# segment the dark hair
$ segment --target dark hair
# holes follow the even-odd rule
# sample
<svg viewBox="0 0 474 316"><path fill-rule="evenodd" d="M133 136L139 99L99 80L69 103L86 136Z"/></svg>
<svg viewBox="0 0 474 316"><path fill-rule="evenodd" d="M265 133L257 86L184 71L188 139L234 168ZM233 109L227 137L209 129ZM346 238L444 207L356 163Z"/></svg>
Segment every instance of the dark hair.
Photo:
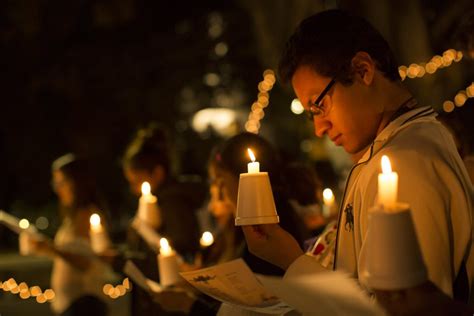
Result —
<svg viewBox="0 0 474 316"><path fill-rule="evenodd" d="M99 196L95 178L92 173L90 163L85 159L76 157L74 154L70 153L57 158L52 164L52 171L61 171L67 180L73 183L72 189L73 191L73 205L69 208L73 211L94 205L100 208L102 205Z"/></svg>
<svg viewBox="0 0 474 316"><path fill-rule="evenodd" d="M148 127L140 129L132 141L127 148L122 162L123 166L131 168L131 169L144 170L151 172L157 166L162 166L168 175L170 168L169 148L167 131L162 126L152 123Z"/></svg>
<svg viewBox="0 0 474 316"><path fill-rule="evenodd" d="M238 178L241 173L247 172L247 164L251 161L247 153L247 147L252 150L260 164L261 171L268 172L273 184L274 180L276 181L279 174L280 166L280 160L277 153L269 142L256 134L245 132L232 137L219 146L215 148L211 156L210 163L225 170L230 172Z"/></svg>
<svg viewBox="0 0 474 316"><path fill-rule="evenodd" d="M368 22L364 19L341 10L327 10L311 16L302 21L288 41L281 57L279 67L279 75L284 84L289 82L293 76L297 68L303 65L309 66L320 75L333 78L344 84L352 83L351 61L357 52L362 51L368 53L375 62L378 70L391 80L400 80L397 63L389 45L379 32Z"/></svg>

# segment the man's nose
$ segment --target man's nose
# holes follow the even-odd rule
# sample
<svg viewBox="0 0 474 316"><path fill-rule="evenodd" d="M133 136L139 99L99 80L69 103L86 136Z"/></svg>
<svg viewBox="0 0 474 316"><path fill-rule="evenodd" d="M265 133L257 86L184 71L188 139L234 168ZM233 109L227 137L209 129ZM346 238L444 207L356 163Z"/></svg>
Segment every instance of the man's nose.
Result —
<svg viewBox="0 0 474 316"><path fill-rule="evenodd" d="M322 137L325 135L330 128L331 127L331 123L327 120L324 118L322 118L314 117L313 122L315 133L316 136L321 138Z"/></svg>

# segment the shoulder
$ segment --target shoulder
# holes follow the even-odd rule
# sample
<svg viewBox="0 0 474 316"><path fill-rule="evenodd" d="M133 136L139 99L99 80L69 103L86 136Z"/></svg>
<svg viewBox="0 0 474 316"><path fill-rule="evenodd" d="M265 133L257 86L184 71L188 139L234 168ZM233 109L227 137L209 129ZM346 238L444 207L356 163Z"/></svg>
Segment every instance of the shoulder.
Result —
<svg viewBox="0 0 474 316"><path fill-rule="evenodd" d="M408 171L414 175L418 174L424 170L431 171L438 166L458 164L460 162L456 147L449 131L439 122L433 118L432 119L408 124L392 135L373 156L367 164L367 171L381 173L381 158L384 154L389 157L393 170L399 172Z"/></svg>

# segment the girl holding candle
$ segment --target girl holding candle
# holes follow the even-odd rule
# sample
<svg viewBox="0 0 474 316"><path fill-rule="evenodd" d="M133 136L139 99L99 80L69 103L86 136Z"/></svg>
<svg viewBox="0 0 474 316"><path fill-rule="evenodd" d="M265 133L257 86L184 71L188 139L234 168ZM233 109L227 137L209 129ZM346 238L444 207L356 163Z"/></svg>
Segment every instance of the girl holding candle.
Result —
<svg viewBox="0 0 474 316"><path fill-rule="evenodd" d="M100 213L98 208L100 204L94 179L86 160L76 158L73 154L68 154L53 161L52 168L53 188L59 199L61 224L53 243L46 241L32 241L36 253L51 256L54 260L51 281L51 286L56 295L55 300L51 302L53 310L56 314L65 316L82 314L87 315L106 315L108 308L103 299L102 286L108 281L107 276L108 269L107 265L95 256L91 242L91 232L90 219L92 214ZM105 226L101 226L101 233L106 234Z"/></svg>

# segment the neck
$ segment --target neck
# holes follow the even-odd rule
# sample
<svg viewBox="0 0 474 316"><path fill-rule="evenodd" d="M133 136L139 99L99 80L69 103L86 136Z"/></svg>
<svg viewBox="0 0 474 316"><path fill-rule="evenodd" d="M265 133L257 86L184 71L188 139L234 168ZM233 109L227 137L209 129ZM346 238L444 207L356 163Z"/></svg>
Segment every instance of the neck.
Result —
<svg viewBox="0 0 474 316"><path fill-rule="evenodd" d="M382 114L378 130L377 131L377 135L392 121L395 114L412 96L409 90L400 82L386 82L383 91L380 95L378 99L381 106Z"/></svg>

